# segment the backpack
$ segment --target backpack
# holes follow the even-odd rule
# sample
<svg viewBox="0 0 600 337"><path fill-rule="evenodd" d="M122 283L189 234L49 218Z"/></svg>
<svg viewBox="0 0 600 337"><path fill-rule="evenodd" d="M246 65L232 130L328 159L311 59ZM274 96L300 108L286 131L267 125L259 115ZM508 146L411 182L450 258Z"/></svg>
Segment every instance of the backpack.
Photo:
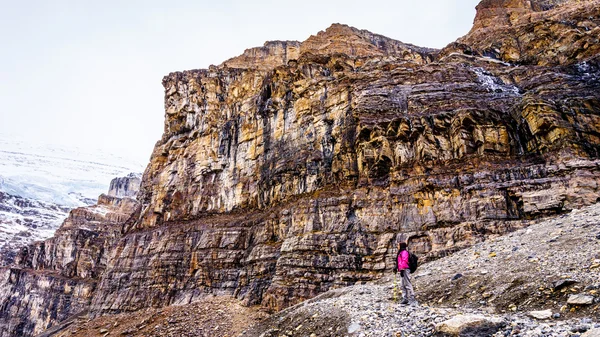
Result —
<svg viewBox="0 0 600 337"><path fill-rule="evenodd" d="M415 272L418 266L418 256L410 252L409 251L408 263L410 271L411 274Z"/></svg>

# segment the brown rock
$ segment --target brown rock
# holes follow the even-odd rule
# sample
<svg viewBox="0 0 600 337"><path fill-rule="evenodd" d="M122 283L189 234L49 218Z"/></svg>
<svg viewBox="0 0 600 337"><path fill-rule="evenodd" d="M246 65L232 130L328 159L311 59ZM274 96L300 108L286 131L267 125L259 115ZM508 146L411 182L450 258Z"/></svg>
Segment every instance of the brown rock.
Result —
<svg viewBox="0 0 600 337"><path fill-rule="evenodd" d="M552 65L576 63L598 54L600 47L598 43L600 16L600 6L597 0L527 0L483 0L477 7L477 13L472 30L465 36L443 50L441 55L448 55L454 52L466 50L471 53L488 56L508 62L522 64Z"/></svg>
<svg viewBox="0 0 600 337"><path fill-rule="evenodd" d="M261 47L246 49L242 55L232 58L222 63L220 67L239 68L272 69L278 66L285 65L292 60L297 60L299 56L300 43L296 41L268 41Z"/></svg>
<svg viewBox="0 0 600 337"><path fill-rule="evenodd" d="M393 56L402 57L403 59L418 62L430 61L432 57L431 53L435 52L435 49L424 48L400 42L365 30L361 30L342 24L334 24L324 31L320 32L316 35L311 36L301 44L300 49L301 55L310 55L313 57L318 55L327 56L342 54L354 58L372 57Z"/></svg>

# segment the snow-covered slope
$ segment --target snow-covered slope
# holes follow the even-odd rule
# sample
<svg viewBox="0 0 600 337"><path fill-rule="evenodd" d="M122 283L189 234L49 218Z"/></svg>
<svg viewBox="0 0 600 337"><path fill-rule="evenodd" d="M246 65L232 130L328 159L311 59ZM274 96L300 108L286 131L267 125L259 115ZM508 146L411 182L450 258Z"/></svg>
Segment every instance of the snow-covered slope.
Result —
<svg viewBox="0 0 600 337"><path fill-rule="evenodd" d="M55 231L67 216L70 208L66 206L61 206L56 204L14 196L0 191L0 253L5 260L20 247L27 245L33 241L42 240L52 236Z"/></svg>
<svg viewBox="0 0 600 337"><path fill-rule="evenodd" d="M25 139L18 139L0 134L0 249L8 243L11 249L35 240L44 239L51 236L72 208L94 204L101 193L106 193L113 178L126 175L131 172L142 172L145 164L111 154L104 151L97 151L83 148L33 143Z"/></svg>
<svg viewBox="0 0 600 337"><path fill-rule="evenodd" d="M47 144L35 144L22 140L16 140L0 134L0 190L13 195L74 207L93 203L99 194L106 192L112 178L132 172L142 172L145 164L121 157L102 151L95 151L83 148L59 146Z"/></svg>

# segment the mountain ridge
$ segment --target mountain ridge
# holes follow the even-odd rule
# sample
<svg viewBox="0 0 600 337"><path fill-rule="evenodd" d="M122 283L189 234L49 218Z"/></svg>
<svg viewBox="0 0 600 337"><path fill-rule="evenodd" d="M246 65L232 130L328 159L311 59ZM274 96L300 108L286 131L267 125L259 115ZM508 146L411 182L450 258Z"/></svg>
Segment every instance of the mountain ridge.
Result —
<svg viewBox="0 0 600 337"><path fill-rule="evenodd" d="M352 57L395 56L413 59L422 62L433 57L430 56L438 51L432 48L420 47L389 38L382 35L372 33L363 29L359 29L343 24L335 23L324 30L312 35L303 42L295 41L266 41L262 47L246 49L243 54L223 62L217 67L241 68L256 68L264 70L272 69L278 66L286 66L290 60L294 62L301 58L325 56L338 53L348 55Z"/></svg>

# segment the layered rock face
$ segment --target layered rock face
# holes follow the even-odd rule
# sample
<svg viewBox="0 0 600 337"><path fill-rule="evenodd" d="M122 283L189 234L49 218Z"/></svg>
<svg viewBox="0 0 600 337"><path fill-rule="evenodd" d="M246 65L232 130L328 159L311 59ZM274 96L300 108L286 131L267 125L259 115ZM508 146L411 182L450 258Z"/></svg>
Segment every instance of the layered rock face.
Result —
<svg viewBox="0 0 600 337"><path fill-rule="evenodd" d="M421 62L425 59L430 60L434 49L419 47L397 41L365 30L361 30L341 24L334 24L327 29L318 33L301 43L297 41L268 41L261 47L246 49L242 55L230 59L222 63L218 68L256 69L269 71L279 66L287 65L291 61L294 65L300 59L328 57L332 55L339 54L350 56L356 61L363 57L386 56L402 57L411 60L417 60Z"/></svg>
<svg viewBox="0 0 600 337"><path fill-rule="evenodd" d="M108 196L120 198L126 197L130 197L135 198L139 190L141 182L141 175L137 173L132 173L125 177L119 177L112 180L109 187Z"/></svg>
<svg viewBox="0 0 600 337"><path fill-rule="evenodd" d="M0 268L0 301L2 305L0 313L0 336L24 336L35 335L73 315L87 311L99 278L106 266L109 252L115 241L121 234L122 225L139 206L134 198L121 198L102 194L99 198L97 205L73 209L53 238L27 246L20 251L11 267ZM135 179L127 183L125 177L117 180L135 189Z"/></svg>
<svg viewBox="0 0 600 337"><path fill-rule="evenodd" d="M252 48L245 50L243 54L223 62L222 66L234 68L245 67L250 67L268 70L274 67L287 64L288 61L298 59L300 43L296 41L269 41L265 43L263 47Z"/></svg>
<svg viewBox="0 0 600 337"><path fill-rule="evenodd" d="M566 39L555 56L545 53L556 43L554 35L531 33L543 46L529 46L531 55L541 51L536 63L519 57L520 64L509 64L504 56L480 57L485 52L475 40L483 14L493 1L481 3L474 31L442 52L416 47L342 25L335 25L300 44L276 42L210 69L179 72L165 76L165 130L142 180L140 217L118 242L92 303L93 313L117 312L193 301L209 293L232 294L251 304L259 304L278 310L332 288L376 279L392 268L396 242L407 239L413 250L427 259L445 255L487 238L525 226L538 217L560 213L598 201L600 176L598 154L600 142L599 59L595 51ZM593 3L567 3L538 15L530 4L515 14L530 27L553 29L566 17L577 19L585 16L595 26L600 20ZM501 43L506 36L529 34L502 22L491 36ZM599 38L597 29L575 36L583 41Z"/></svg>
<svg viewBox="0 0 600 337"><path fill-rule="evenodd" d="M590 57L595 57L600 51L598 18L600 14L600 1L594 0L483 0L477 7L477 15L471 32L466 36L458 40L455 48L447 48L447 52L465 48L470 53L489 56L513 63L552 66L570 63L579 63Z"/></svg>
<svg viewBox="0 0 600 337"><path fill-rule="evenodd" d="M165 131L141 180L139 212L119 226L126 217L108 216L114 225L103 226L97 239L78 241L76 235L31 248L20 258L18 271L27 275L6 283L3 294L14 294L3 311L7 331L31 331L57 322L85 307L94 315L187 303L211 294L234 295L248 304L261 304L275 311L333 288L377 279L392 268L396 243L404 239L423 260L440 257L483 240L530 224L534 219L563 212L598 201L600 129L600 58L593 49L565 39L555 55L549 51L557 45L555 34L532 34L540 48L531 45L514 63L501 52L488 53L487 40L475 39L483 28L504 47L511 36L529 36L529 28L555 30L565 18L584 18L597 25L600 20L593 2L568 2L537 15L531 1L514 13L523 26L499 21L497 29L481 23L491 15L481 12L495 3L508 12L514 2L482 1L473 32L441 51L413 46L361 30L337 24L303 42L272 42L209 69L171 73L165 77ZM93 281L67 301L55 287L49 293L56 305L42 313L25 290L41 286L35 278L54 274L66 282ZM63 226L72 233L88 226L87 220ZM598 38L598 29L575 36L581 41Z"/></svg>

